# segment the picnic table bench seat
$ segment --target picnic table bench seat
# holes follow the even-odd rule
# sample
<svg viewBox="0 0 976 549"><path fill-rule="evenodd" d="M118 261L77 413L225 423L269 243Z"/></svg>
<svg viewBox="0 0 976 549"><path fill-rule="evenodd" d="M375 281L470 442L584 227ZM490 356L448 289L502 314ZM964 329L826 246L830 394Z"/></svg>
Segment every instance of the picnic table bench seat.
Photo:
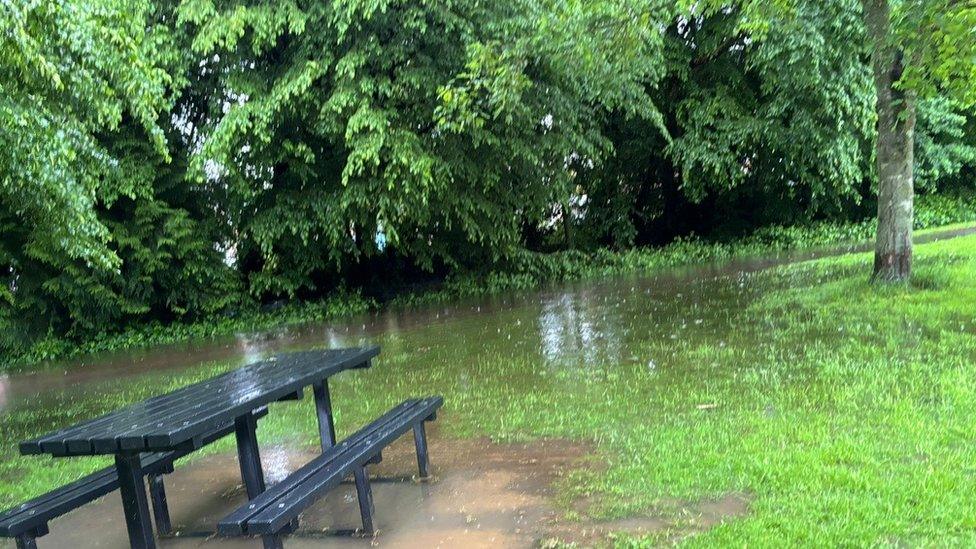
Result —
<svg viewBox="0 0 976 549"><path fill-rule="evenodd" d="M281 536L290 533L296 526L299 515L351 474L355 477L364 533L371 534L373 530L372 518L373 506L366 465L378 461L383 448L410 430L414 431L420 477L428 477L427 443L424 423L436 419L436 411L444 404L441 396L434 396L426 398L406 400L343 441L331 447L279 483L271 487L230 514L218 523L218 533L227 536L243 535L262 536L265 548L281 548Z"/></svg>
<svg viewBox="0 0 976 549"><path fill-rule="evenodd" d="M115 466L110 466L0 513L0 537L15 538L18 548L25 549L36 547L36 538L48 534L48 522L120 488ZM184 450L141 454L140 458L143 471L148 479L157 529L163 535L168 534L171 528L162 475L172 473L175 461L191 453L194 449L188 448ZM201 446L209 444L234 432L234 423L220 427L201 438ZM257 418L267 414L267 408L263 407L254 413Z"/></svg>

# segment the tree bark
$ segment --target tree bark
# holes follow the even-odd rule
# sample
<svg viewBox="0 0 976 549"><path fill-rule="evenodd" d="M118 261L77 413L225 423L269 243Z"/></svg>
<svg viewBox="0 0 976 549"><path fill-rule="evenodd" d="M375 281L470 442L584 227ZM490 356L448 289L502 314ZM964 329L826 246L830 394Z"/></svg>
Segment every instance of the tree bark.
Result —
<svg viewBox="0 0 976 549"><path fill-rule="evenodd" d="M878 221L873 279L878 281L895 282L907 281L911 274L912 261L913 195L913 157L915 118L915 101L912 95L895 88L904 68L902 52L892 44L889 0L862 0L865 21L872 44L872 63L877 96L876 110L878 118L877 127L876 162L878 180Z"/></svg>

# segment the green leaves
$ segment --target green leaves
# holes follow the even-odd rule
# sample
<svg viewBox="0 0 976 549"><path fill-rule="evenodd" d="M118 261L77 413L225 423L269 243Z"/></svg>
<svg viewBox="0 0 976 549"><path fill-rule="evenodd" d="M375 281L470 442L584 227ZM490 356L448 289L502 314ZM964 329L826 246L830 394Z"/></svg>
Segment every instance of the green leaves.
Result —
<svg viewBox="0 0 976 549"><path fill-rule="evenodd" d="M699 2L612 0L427 0L283 0L123 0L0 0L0 228L0 324L24 336L82 334L118 325L212 314L251 298L262 301L316 296L375 271L421 279L508 264L528 251L660 243L693 232L735 233L773 223L858 214L869 205L875 118L867 39L856 0ZM971 94L973 8L970 2L898 2L894 40L913 60L900 85L932 98L920 112L917 173L927 189L959 183L973 164Z"/></svg>
<svg viewBox="0 0 976 549"><path fill-rule="evenodd" d="M179 20L193 27L193 48L219 80L204 132L204 143L191 164L200 180L207 179L208 166L219 166L217 179L232 191L234 223L241 231L240 247L258 271L251 274L252 290L259 295L292 294L313 287L314 278L381 253L374 240L381 229L389 252L408 257L427 268L479 258L499 258L518 251L524 224L541 222L553 200L561 200L580 164L596 162L610 151L599 130L601 114L617 108L649 117L655 111L644 90L658 72L652 57L661 40L649 25L652 6L629 2L531 1L491 4L474 1L395 2L347 0L325 4L313 2L206 2L191 0L179 6Z"/></svg>
<svg viewBox="0 0 976 549"><path fill-rule="evenodd" d="M160 155L166 156L166 142L156 118L166 107L168 76L154 61L153 47L157 45L156 29L147 20L151 6L146 2L76 2L66 0L47 2L4 2L0 7L0 26L9 30L0 36L0 141L0 198L12 214L34 229L26 246L32 254L45 256L63 254L105 269L118 269L119 259L107 246L110 234L95 216L94 207L105 181L112 178L118 162L97 142L96 134L113 131L127 114L140 124Z"/></svg>
<svg viewBox="0 0 976 549"><path fill-rule="evenodd" d="M910 2L893 2L891 44L903 52L906 63L905 71L898 83L901 89L914 91L919 97L928 98L942 95L970 108L976 106L976 4L970 1L944 0L918 0Z"/></svg>
<svg viewBox="0 0 976 549"><path fill-rule="evenodd" d="M177 49L180 37L165 25L173 19L167 7L142 0L0 1L0 108L0 222L4 236L0 252L0 323L4 332L0 346L8 349L47 335L91 334L149 316L180 316L212 313L237 300L236 278L225 266L215 244L219 238L208 224L199 222L204 204L194 204L194 194L182 188L182 170L174 183L168 163L185 155L181 149L171 154L168 115L187 80L182 72L188 57Z"/></svg>

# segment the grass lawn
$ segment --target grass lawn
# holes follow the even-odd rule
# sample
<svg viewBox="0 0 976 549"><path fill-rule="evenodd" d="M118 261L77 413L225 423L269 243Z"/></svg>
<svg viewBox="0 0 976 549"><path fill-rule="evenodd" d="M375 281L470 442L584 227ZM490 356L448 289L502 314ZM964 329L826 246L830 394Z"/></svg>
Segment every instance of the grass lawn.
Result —
<svg viewBox="0 0 976 549"><path fill-rule="evenodd" d="M607 479L591 479L589 487L621 497L625 504L608 506L609 513L628 513L653 505L661 497L696 499L738 490L754 496L750 515L686 540L689 545L816 545L973 546L976 542L976 282L976 237L967 237L918 247L914 287L878 288L865 283L871 256L860 254L789 266L758 276L777 288L757 299L734 321L754 333L721 349L703 343L679 351L699 366L703 373L680 380L665 394L629 393L621 401L645 401L614 421L612 440L605 445L615 462ZM703 412L695 407L700 402L715 402L718 407Z"/></svg>
<svg viewBox="0 0 976 549"><path fill-rule="evenodd" d="M870 254L845 255L748 274L724 274L703 280L619 279L479 309L440 315L430 322L394 327L367 339L384 347L380 362L372 370L339 376L332 385L341 435L406 397L422 392L446 395L439 437L489 436L502 441L560 437L587 441L596 446L601 466L578 471L561 482L559 502L572 522L572 502L584 498L595 503L586 512L599 519L645 514L672 517L676 529L645 538L615 537L616 545L639 545L678 540L691 546L888 545L976 545L976 235L918 246L915 282L909 287L878 287L868 284ZM8 414L0 428L0 504L11 504L107 462L94 460L53 460L14 457L15 443L22 438L234 367L236 363L209 363L181 372L107 382L82 394L65 391ZM751 501L749 514L701 533L682 535L682 503L719 498L731 493L745 494ZM261 425L263 441L314 445L315 421L309 407L281 403ZM357 335L339 341L355 344Z"/></svg>

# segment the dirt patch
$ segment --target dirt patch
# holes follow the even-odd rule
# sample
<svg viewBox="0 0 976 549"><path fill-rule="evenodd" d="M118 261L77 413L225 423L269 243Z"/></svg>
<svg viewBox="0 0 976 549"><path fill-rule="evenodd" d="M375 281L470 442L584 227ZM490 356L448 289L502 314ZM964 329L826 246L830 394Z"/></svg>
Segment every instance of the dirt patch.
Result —
<svg viewBox="0 0 976 549"><path fill-rule="evenodd" d="M557 439L523 444L494 444L487 440L448 441L431 432L432 481L420 482L410 476L417 471L412 439L406 436L385 451L382 462L371 467L378 534L369 540L350 534L360 523L354 484L346 483L304 513L298 533L286 541L289 548L378 546L414 548L451 547L531 547L554 540L586 546L607 544L609 534L621 531L664 535L665 539L704 529L747 512L749 499L738 496L687 506L679 518L639 517L610 522L568 521L553 507L554 487L563 475L592 461L592 447ZM261 546L258 540L216 538L210 535L217 521L244 501L236 459L231 453L202 458L166 477L171 513L178 535L160 541L160 547L244 548ZM113 494L51 523L51 534L40 541L49 547L128 547L118 494ZM315 455L311 452L296 452L281 445L262 448L262 459L269 484L277 482Z"/></svg>
<svg viewBox="0 0 976 549"><path fill-rule="evenodd" d="M712 528L722 523L748 514L751 497L746 494L734 493L718 499L695 502L670 500L662 502L660 512L614 520L604 520L586 519L554 525L545 533L543 545L556 546L563 544L589 547L608 545L614 535L625 533L638 536L648 536L663 543L672 543ZM573 506L585 516L587 504L595 503L591 499Z"/></svg>

